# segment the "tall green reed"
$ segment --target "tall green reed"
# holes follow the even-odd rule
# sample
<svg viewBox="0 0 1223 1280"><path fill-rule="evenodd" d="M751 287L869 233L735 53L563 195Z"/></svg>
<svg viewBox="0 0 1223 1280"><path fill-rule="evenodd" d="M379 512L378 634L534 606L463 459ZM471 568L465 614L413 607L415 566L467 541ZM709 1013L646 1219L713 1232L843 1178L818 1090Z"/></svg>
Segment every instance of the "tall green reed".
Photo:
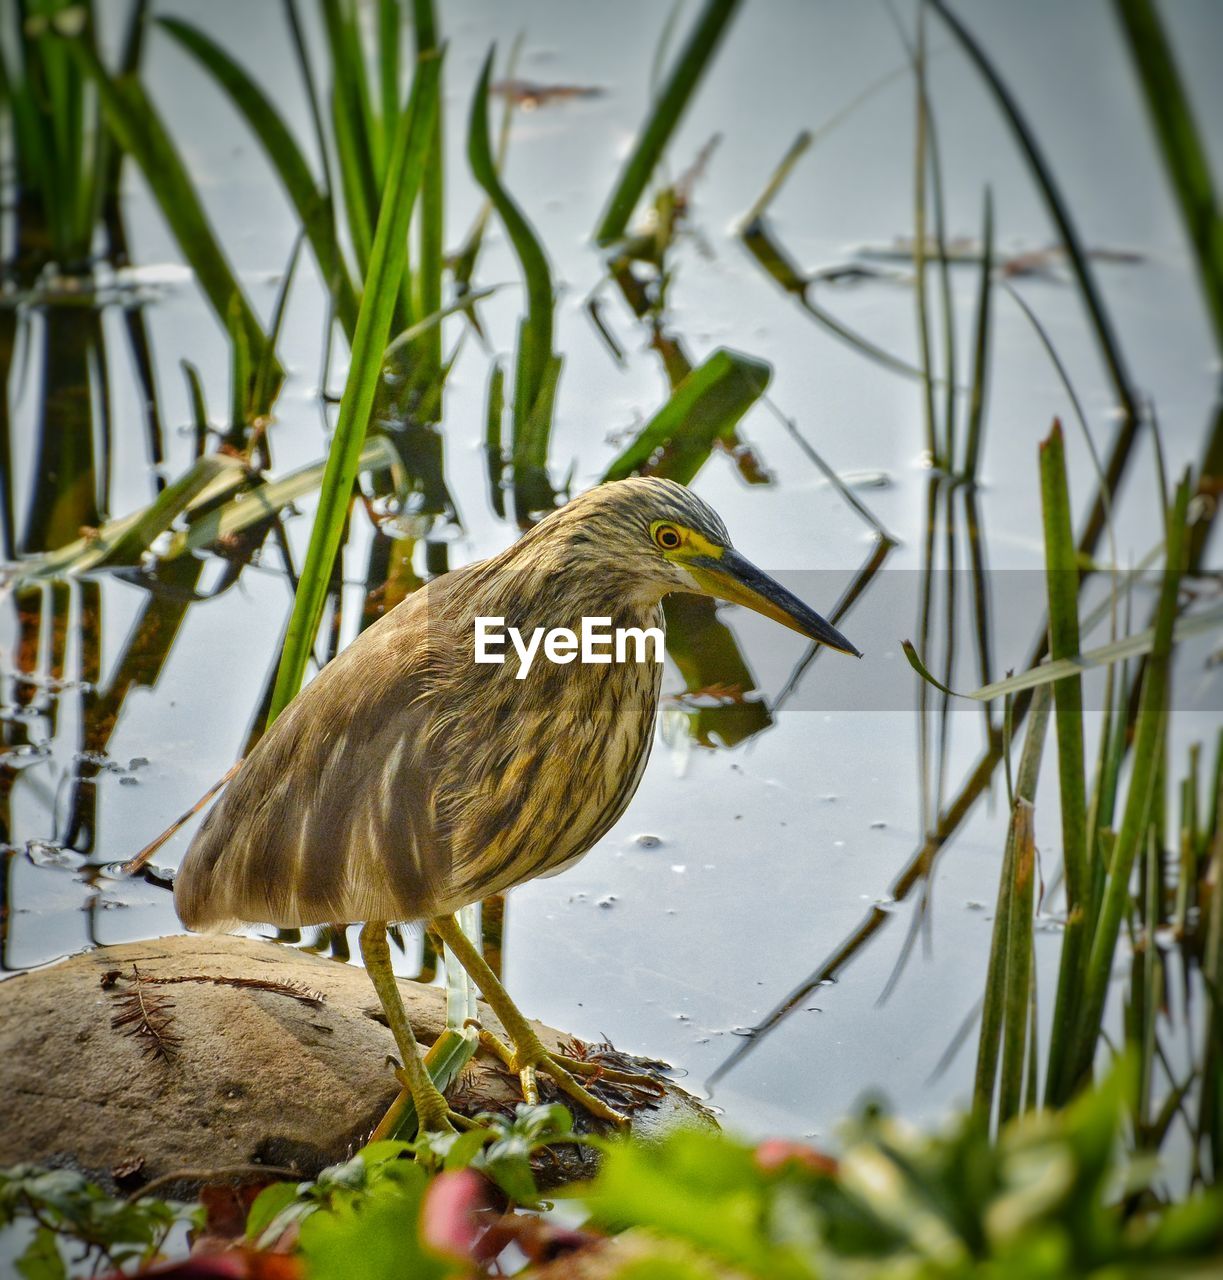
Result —
<svg viewBox="0 0 1223 1280"><path fill-rule="evenodd" d="M343 526L370 417L382 375L382 356L386 348L397 299L395 284L403 278L408 226L429 157L440 96L441 55L429 53L419 60L408 101L400 114L392 145L355 335L348 379L323 481L306 560L301 574L271 702L269 720L274 719L299 690L321 617L334 560L341 546Z"/></svg>

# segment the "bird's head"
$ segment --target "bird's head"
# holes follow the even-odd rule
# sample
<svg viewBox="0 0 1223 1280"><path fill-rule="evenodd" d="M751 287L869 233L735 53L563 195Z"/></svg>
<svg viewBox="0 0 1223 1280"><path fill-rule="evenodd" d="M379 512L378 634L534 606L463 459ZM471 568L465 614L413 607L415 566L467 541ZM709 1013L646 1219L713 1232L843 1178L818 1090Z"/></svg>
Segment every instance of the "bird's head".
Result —
<svg viewBox="0 0 1223 1280"><path fill-rule="evenodd" d="M575 563L586 560L588 570L621 582L629 579L636 589L660 598L672 592L696 593L742 605L824 645L860 657L858 649L831 624L733 548L726 527L715 511L684 485L658 478L632 478L604 484L584 493L536 527L536 534L553 537Z"/></svg>

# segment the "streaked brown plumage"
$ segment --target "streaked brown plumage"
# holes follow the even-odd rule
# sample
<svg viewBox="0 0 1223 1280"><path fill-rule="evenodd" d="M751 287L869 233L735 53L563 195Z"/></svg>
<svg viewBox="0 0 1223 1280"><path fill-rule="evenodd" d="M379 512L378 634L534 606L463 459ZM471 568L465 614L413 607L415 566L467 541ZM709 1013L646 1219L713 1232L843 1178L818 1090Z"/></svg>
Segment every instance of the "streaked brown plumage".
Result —
<svg viewBox="0 0 1223 1280"><path fill-rule="evenodd" d="M390 611L331 662L276 721L201 827L176 882L176 907L188 927L218 929L246 920L288 926L351 920L412 920L435 917L564 865L587 851L618 818L632 796L649 753L662 668L655 662L588 666L537 661L524 681L516 679L516 661L478 666L472 659L475 616L503 616L508 627L579 627L582 615L612 617L612 626L664 626L660 602L669 583L639 574L633 558L611 555L593 575L583 549L606 544L613 488L604 486L559 510L501 555L440 577ZM659 481L629 481L628 491L641 487L641 532L658 516L718 518L686 489ZM660 511L656 492L670 499Z"/></svg>
<svg viewBox="0 0 1223 1280"><path fill-rule="evenodd" d="M291 925L344 921L382 922L446 918L463 905L565 866L589 850L625 810L646 765L658 703L661 666L653 661L599 664L536 662L522 681L512 654L503 665L474 662L474 618L503 616L507 628L579 628L582 616L610 617L612 627L663 627L662 598L671 591L700 591L745 603L819 640L856 652L834 629L736 554L719 517L689 490L666 480L633 479L597 487L550 515L505 552L430 582L382 618L324 668L272 725L200 829L177 876L174 899L181 918L191 928L223 929L241 921ZM435 1100L417 1101L421 1116L440 1123ZM370 964L376 983L390 971L377 955ZM411 1039L410 1029L398 1028L401 1050ZM379 993L394 1001L393 981Z"/></svg>

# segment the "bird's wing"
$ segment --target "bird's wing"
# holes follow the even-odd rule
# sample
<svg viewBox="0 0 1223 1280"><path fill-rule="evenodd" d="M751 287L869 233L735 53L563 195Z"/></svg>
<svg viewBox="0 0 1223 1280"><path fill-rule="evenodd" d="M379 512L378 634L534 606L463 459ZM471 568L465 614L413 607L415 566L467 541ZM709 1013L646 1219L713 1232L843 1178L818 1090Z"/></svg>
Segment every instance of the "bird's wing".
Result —
<svg viewBox="0 0 1223 1280"><path fill-rule="evenodd" d="M197 833L175 882L175 901L180 918L192 929L225 929L241 921L287 926L348 921L417 919L429 915L444 898L450 871L448 841L436 831L426 736L429 713L429 648L439 640L425 590L416 593L372 626L323 669L279 717L254 750Z"/></svg>

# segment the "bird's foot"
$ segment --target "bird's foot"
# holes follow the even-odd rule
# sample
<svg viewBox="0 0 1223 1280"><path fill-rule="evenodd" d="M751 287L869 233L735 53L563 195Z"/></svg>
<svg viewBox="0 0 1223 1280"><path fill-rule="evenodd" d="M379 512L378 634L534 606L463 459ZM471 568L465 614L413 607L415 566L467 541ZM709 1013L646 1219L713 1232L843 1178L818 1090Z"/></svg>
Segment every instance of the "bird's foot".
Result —
<svg viewBox="0 0 1223 1280"><path fill-rule="evenodd" d="M533 1031L522 1036L513 1048L482 1026L479 1031L481 1045L501 1060L508 1070L518 1075L524 1099L528 1104L537 1105L539 1100L537 1072L541 1071L548 1075L559 1089L582 1106L594 1117L621 1128L629 1126L629 1117L609 1106L584 1087L570 1070L571 1062L550 1053Z"/></svg>
<svg viewBox="0 0 1223 1280"><path fill-rule="evenodd" d="M553 1061L576 1076L585 1077L593 1081L600 1080L622 1086L625 1090L641 1092L651 1099L666 1097L666 1089L659 1079L649 1074L625 1071L608 1067L596 1060L572 1057L567 1055L549 1054Z"/></svg>
<svg viewBox="0 0 1223 1280"><path fill-rule="evenodd" d="M409 1106L414 1106L417 1118L418 1132L454 1133L465 1127L470 1127L470 1122L450 1108L444 1096L430 1081L428 1087L420 1088L418 1084L415 1094L408 1072L397 1066L394 1073L401 1086L401 1091L371 1136L371 1141L394 1136L402 1125Z"/></svg>

